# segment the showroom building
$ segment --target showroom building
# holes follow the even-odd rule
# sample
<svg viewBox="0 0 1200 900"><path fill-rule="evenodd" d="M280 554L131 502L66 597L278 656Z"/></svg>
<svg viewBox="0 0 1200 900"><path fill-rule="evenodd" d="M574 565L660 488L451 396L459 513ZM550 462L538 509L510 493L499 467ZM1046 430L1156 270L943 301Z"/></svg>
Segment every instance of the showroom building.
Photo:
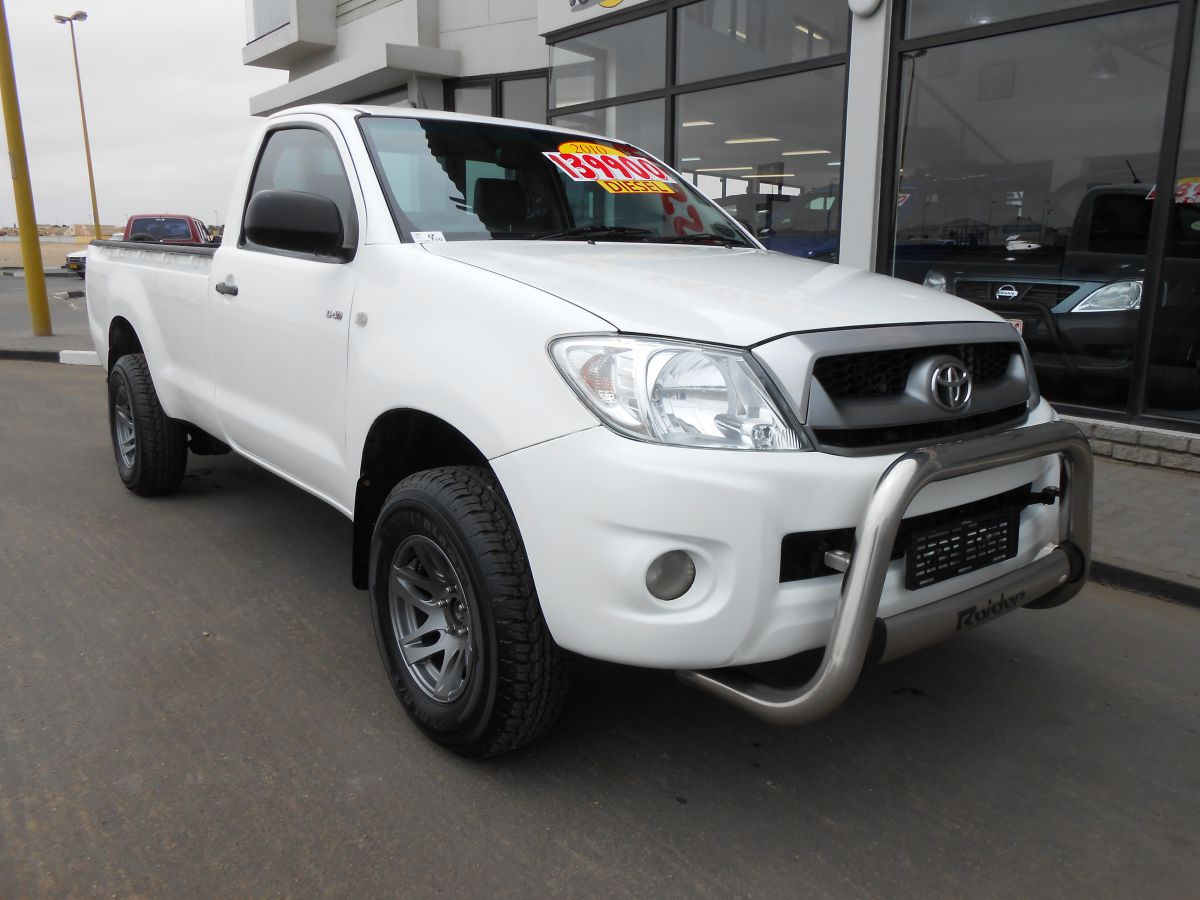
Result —
<svg viewBox="0 0 1200 900"><path fill-rule="evenodd" d="M1014 321L1032 351L1044 393L1059 406L1086 415L1200 432L1200 0L415 0L247 0L246 64L288 70L289 82L250 100L256 115L307 102L362 102L494 115L619 136L665 159L777 251L884 272L975 301Z"/></svg>

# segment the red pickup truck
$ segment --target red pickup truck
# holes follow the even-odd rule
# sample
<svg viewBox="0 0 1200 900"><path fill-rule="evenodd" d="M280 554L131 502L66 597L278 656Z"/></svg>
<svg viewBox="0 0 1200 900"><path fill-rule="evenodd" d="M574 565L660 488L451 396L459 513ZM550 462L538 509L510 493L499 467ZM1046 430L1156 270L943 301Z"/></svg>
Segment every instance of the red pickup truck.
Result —
<svg viewBox="0 0 1200 900"><path fill-rule="evenodd" d="M128 219L123 238L128 241L144 241L160 243L187 243L206 244L210 242L207 228L203 222L191 216L174 214L142 214L133 216Z"/></svg>

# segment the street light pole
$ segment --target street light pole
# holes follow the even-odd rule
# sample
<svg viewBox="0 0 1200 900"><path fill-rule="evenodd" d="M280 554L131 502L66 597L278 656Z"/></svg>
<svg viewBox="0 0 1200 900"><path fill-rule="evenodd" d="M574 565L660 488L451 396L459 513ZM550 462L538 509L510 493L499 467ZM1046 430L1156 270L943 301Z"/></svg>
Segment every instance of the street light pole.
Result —
<svg viewBox="0 0 1200 900"><path fill-rule="evenodd" d="M0 96L2 96L4 119L10 158L15 204L25 277L27 299L34 336L50 336L52 332L38 230L30 180L5 9L4 0L0 0Z"/></svg>
<svg viewBox="0 0 1200 900"><path fill-rule="evenodd" d="M53 19L60 24L68 24L70 29L72 47L83 134L93 217L94 236L97 240L102 237L94 179L93 167L90 149L90 144L82 88L74 25L76 21L82 22L87 20L87 13L83 11L77 11L70 16L55 15Z"/></svg>

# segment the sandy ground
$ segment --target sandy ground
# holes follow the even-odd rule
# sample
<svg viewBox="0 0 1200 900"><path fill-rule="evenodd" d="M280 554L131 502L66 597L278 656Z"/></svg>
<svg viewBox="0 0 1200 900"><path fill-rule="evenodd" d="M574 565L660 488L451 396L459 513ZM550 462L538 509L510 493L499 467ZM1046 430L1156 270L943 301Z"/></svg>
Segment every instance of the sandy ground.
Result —
<svg viewBox="0 0 1200 900"><path fill-rule="evenodd" d="M44 268L61 268L64 264L65 258L67 254L77 249L81 249L87 245L89 238L80 238L76 244L64 243L41 243L43 263ZM20 242L0 242L0 267L17 266L23 266Z"/></svg>

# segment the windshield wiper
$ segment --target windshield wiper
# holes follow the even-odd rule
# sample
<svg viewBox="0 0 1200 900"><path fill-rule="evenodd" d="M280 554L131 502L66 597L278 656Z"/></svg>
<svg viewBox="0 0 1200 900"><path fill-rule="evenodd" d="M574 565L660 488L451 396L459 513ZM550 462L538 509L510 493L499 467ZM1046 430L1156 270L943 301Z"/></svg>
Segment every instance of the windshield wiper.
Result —
<svg viewBox="0 0 1200 900"><path fill-rule="evenodd" d="M624 226L613 226L589 225L575 227L540 236L537 240L546 240L581 237L590 239L612 236L642 236L654 234L651 230L644 228Z"/></svg>
<svg viewBox="0 0 1200 900"><path fill-rule="evenodd" d="M709 232L701 232L676 236L666 236L656 239L655 242L668 243L685 243L718 244L728 248L739 246L750 246L743 241L738 241L733 238Z"/></svg>

